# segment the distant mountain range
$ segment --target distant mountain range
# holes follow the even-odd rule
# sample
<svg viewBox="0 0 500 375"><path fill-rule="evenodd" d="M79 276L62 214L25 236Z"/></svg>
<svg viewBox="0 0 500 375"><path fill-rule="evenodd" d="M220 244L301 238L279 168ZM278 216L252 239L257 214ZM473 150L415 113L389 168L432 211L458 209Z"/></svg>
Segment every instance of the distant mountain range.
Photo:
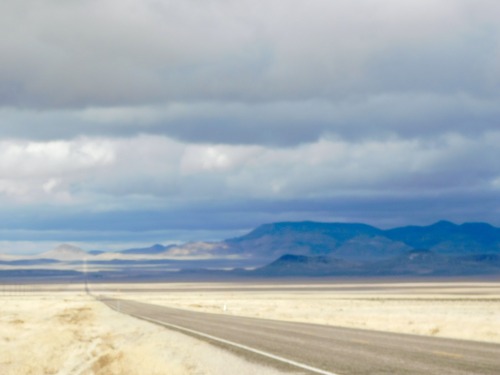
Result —
<svg viewBox="0 0 500 375"><path fill-rule="evenodd" d="M356 260L373 260L389 258L402 254L413 249L426 249L442 254L464 255L469 254L496 253L500 252L500 229L485 223L468 223L457 225L447 221L441 221L429 226L408 226L386 230L382 230L365 224L301 222L286 222L263 225L246 235L238 238L225 241L232 249L241 253L275 257L285 254L310 255L334 255L338 258Z"/></svg>
<svg viewBox="0 0 500 375"><path fill-rule="evenodd" d="M447 221L441 221L429 226L408 226L386 230L382 230L365 224L300 222L288 222L263 225L245 236L226 241L228 245L240 253L264 256L269 255L280 258L254 271L258 276L400 276L409 275L448 276L485 275L500 274L500 229L485 223L468 223L457 225Z"/></svg>
<svg viewBox="0 0 500 375"><path fill-rule="evenodd" d="M72 245L66 244L62 244L52 250L39 254L38 257L42 259L62 260L67 261L81 260L82 259L89 255L87 252L82 249Z"/></svg>
<svg viewBox="0 0 500 375"><path fill-rule="evenodd" d="M80 269L84 258L94 272L100 272L101 276L110 271L124 275L128 273L140 274L146 277L148 272L157 276L166 273L190 271L199 275L217 272L213 270L224 268L220 275L269 277L284 276L390 276L420 275L441 276L500 275L500 229L485 223L468 223L457 225L447 221L441 221L429 226L408 226L385 230L361 223L322 223L306 221L302 222L285 222L262 225L244 236L219 242L193 242L180 245L154 245L150 247L129 249L116 252L93 251L88 252L70 245L62 245L55 249L38 255L19 257L8 255L0 256L0 269L8 269L10 275L14 269L24 267L49 269Z"/></svg>
<svg viewBox="0 0 500 375"><path fill-rule="evenodd" d="M152 246L145 248L136 248L124 250L120 251L121 254L160 254L175 246L176 245L164 246L160 244L156 244Z"/></svg>
<svg viewBox="0 0 500 375"><path fill-rule="evenodd" d="M360 277L369 276L373 277L380 276L461 276L484 275L500 275L500 255L496 254L461 256L452 256L440 255L428 250L412 250L402 255L386 260L365 262L361 261L350 261L327 256L284 255L270 264L254 271L254 275L271 276L311 276L315 277L322 276L356 276Z"/></svg>

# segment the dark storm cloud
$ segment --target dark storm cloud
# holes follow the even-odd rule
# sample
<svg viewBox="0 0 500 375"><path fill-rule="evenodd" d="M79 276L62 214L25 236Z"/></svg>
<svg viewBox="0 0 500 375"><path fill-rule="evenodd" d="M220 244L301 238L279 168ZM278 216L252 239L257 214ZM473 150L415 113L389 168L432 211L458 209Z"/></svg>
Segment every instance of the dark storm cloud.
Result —
<svg viewBox="0 0 500 375"><path fill-rule="evenodd" d="M46 1L3 2L0 6L0 21L8 31L0 36L0 101L2 120L0 131L1 137L44 140L69 139L81 136L132 137L142 134L164 135L187 143L258 144L273 146L290 146L317 141L323 137L338 137L354 141L395 137L409 138L434 137L453 132L469 136L497 129L500 109L500 25L494 15L500 8L496 2L463 0L452 2L412 1L403 3L387 0L375 3L365 0L350 4L319 0L313 3L273 1L154 1L118 0L68 2Z"/></svg>
<svg viewBox="0 0 500 375"><path fill-rule="evenodd" d="M476 221L486 221L500 227L499 210L491 210L497 203L497 193L469 192L434 194L423 196L406 195L396 196L383 195L379 196L354 197L349 195L317 199L250 200L244 201L205 202L194 207L188 206L167 210L139 211L121 211L97 213L62 211L45 212L18 223L10 220L0 230L4 241L54 241L107 242L111 241L151 243L157 241L219 240L243 234L264 223L279 221L301 221L305 219L323 221L343 222L347 221L368 223L383 228L388 228L410 224L427 225L440 220L444 217L457 223ZM412 221L408 222L408 212L411 212ZM23 226L24 230L19 230L19 224Z"/></svg>
<svg viewBox="0 0 500 375"><path fill-rule="evenodd" d="M123 107L99 109L94 108L81 111L18 111L5 109L1 112L6 126L0 128L0 136L43 140L58 139L69 139L82 136L131 137L141 134L161 135L174 138L184 142L236 144L255 144L289 146L316 141L325 136L333 136L356 141L367 139L381 139L390 137L413 138L431 138L450 133L457 133L472 136L499 129L500 99L475 98L465 94L446 96L431 94L409 94L405 95L389 95L333 102L313 100L298 102L244 103L225 103L211 102L132 108Z"/></svg>

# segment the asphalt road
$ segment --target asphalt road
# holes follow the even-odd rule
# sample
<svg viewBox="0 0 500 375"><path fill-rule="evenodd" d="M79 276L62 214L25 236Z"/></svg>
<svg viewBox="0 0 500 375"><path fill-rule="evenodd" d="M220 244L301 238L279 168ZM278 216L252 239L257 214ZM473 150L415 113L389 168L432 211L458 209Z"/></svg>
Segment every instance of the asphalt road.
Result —
<svg viewBox="0 0 500 375"><path fill-rule="evenodd" d="M216 343L247 357L286 369L304 373L317 373L343 375L383 374L470 375L477 374L500 375L500 345L469 341L445 339L337 327L312 324L240 317L221 314L202 313L170 308L127 300L109 299L101 300L110 307L130 315L155 322ZM267 353L312 368L307 370L292 366L258 353L256 351ZM231 343L250 348L253 350L233 346ZM214 338L222 340L217 342Z"/></svg>

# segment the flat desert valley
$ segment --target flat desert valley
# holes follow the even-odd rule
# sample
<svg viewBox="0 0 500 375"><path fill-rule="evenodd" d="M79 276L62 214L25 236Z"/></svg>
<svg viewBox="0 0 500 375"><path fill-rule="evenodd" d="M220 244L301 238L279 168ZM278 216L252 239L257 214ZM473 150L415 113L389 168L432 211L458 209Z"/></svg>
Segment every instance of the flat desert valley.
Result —
<svg viewBox="0 0 500 375"><path fill-rule="evenodd" d="M111 309L93 297L98 296L133 300L165 306L204 312L303 322L460 339L500 343L500 282L388 282L378 281L368 283L332 281L328 282L238 283L170 283L90 284L91 296L85 293L83 285L0 285L0 375L77 374L224 374L280 374L279 370L249 361L213 345L157 325L133 318Z"/></svg>

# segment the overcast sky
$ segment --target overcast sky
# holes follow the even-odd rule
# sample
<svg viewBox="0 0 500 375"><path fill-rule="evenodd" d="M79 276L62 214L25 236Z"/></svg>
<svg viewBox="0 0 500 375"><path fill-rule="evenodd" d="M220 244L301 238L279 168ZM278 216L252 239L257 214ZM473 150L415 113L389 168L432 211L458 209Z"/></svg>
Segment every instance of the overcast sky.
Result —
<svg viewBox="0 0 500 375"><path fill-rule="evenodd" d="M444 218L458 223L482 220L500 227L500 2L496 0L104 0L4 0L0 6L0 250L30 251L40 243L72 242L98 248L204 239L213 240L234 236L265 222L300 220L364 222L383 228L409 224L429 224Z"/></svg>

